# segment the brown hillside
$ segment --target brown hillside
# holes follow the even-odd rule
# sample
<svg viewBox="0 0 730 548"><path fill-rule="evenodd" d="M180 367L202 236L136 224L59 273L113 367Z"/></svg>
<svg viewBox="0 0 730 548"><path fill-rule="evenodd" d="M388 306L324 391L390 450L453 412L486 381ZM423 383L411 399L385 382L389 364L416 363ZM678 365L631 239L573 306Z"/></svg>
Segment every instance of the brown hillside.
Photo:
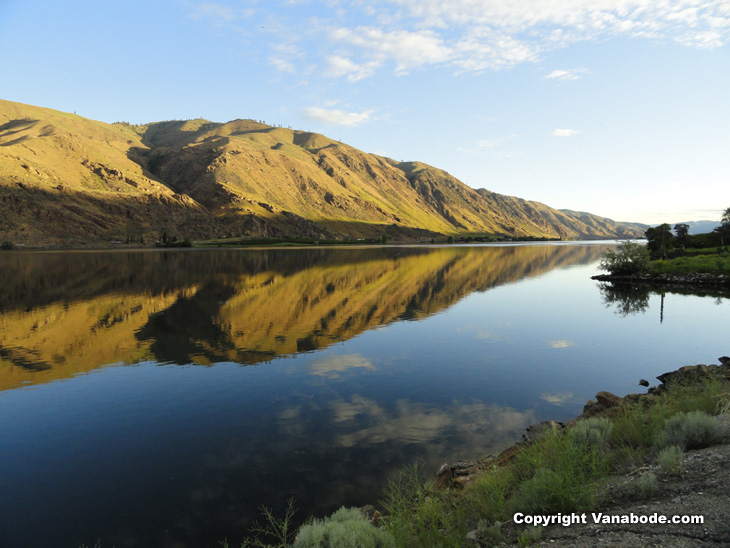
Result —
<svg viewBox="0 0 730 548"><path fill-rule="evenodd" d="M643 229L584 214L557 211L541 204L470 188L443 171L418 162L400 163L361 151L318 134L273 127L250 120L236 120L223 124L201 120L159 122L138 126L123 123L107 124L44 108L0 101L0 198L6 214L0 221L0 239L27 244L80 244L115 240L154 241L164 233L193 238L249 235L323 237L362 237L386 235L398 238L422 238L440 234L478 233L495 235L579 238L641 236Z"/></svg>

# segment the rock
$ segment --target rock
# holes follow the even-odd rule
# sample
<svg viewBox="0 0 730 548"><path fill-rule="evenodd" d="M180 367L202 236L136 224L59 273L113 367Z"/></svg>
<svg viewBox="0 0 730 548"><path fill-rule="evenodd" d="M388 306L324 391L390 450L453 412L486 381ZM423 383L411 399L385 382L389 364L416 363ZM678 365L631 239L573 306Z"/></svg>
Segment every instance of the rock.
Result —
<svg viewBox="0 0 730 548"><path fill-rule="evenodd" d="M638 384L642 386L647 387L649 386L649 382L647 380L643 379L641 379Z"/></svg>
<svg viewBox="0 0 730 548"><path fill-rule="evenodd" d="M370 505L366 505L358 509L373 525L377 521L380 516L379 512L374 506Z"/></svg>
<svg viewBox="0 0 730 548"><path fill-rule="evenodd" d="M466 536L466 539L468 543L475 544L479 544L479 543L477 535L477 530L473 530L469 532L468 532Z"/></svg>
<svg viewBox="0 0 730 548"><path fill-rule="evenodd" d="M623 399L619 397L612 393L605 391L601 391L596 394L596 398L597 402L605 408L609 409L618 405L622 403Z"/></svg>
<svg viewBox="0 0 730 548"><path fill-rule="evenodd" d="M530 426L526 429L527 433L522 435L525 442L530 443L535 442L549 432L556 429L564 428L565 424L552 420L547 420L535 425Z"/></svg>
<svg viewBox="0 0 730 548"><path fill-rule="evenodd" d="M717 359L723 365L725 365L730 366L730 357L726 356L723 356Z"/></svg>
<svg viewBox="0 0 730 548"><path fill-rule="evenodd" d="M594 400L589 400L586 404L583 409L582 418L587 418L598 414L606 410L606 408Z"/></svg>
<svg viewBox="0 0 730 548"><path fill-rule="evenodd" d="M436 476L434 487L435 490L447 489L453 486L454 482L454 474L452 468L448 464L444 463L438 469L435 474Z"/></svg>

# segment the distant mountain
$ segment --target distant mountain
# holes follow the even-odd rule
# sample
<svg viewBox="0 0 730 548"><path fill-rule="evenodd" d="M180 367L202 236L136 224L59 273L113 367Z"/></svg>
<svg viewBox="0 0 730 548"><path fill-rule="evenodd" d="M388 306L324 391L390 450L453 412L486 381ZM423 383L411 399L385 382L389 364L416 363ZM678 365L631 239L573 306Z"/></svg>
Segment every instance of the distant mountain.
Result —
<svg viewBox="0 0 730 548"><path fill-rule="evenodd" d="M378 237L417 240L439 235L480 234L514 237L532 236L570 239L642 237L642 225L619 223L590 214L556 210L540 203L470 188L446 172L419 162L401 162L367 153L319 134L269 126L252 120L235 120L224 124L201 120L156 122L144 125L107 124L71 114L0 100L0 199L4 213L0 221L0 239L18 243L76 245L109 241L154 241L164 234L197 239L229 236Z"/></svg>
<svg viewBox="0 0 730 548"><path fill-rule="evenodd" d="M696 234L703 234L712 232L716 227L720 226L720 222L707 220L700 221L687 221L679 223L674 223L670 226L674 227L677 224L685 224L689 225L689 234L695 235Z"/></svg>

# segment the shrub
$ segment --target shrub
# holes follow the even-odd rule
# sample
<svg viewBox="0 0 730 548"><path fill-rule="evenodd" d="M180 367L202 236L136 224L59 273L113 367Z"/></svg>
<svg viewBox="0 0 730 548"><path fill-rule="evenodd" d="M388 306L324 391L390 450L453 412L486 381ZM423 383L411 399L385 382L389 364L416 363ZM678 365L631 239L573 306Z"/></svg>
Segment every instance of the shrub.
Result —
<svg viewBox="0 0 730 548"><path fill-rule="evenodd" d="M516 482L514 474L508 467L495 468L479 476L469 488L469 495L479 515L486 517L488 522L505 521L509 519L506 506L506 502L515 486Z"/></svg>
<svg viewBox="0 0 730 548"><path fill-rule="evenodd" d="M707 447L722 442L724 433L718 421L713 417L701 411L685 412L679 413L666 420L664 428L657 441L657 446L663 448L676 445L685 450Z"/></svg>
<svg viewBox="0 0 730 548"><path fill-rule="evenodd" d="M680 474L682 467L683 452L681 447L674 445L665 448L661 450L658 456L658 462L663 473L668 474Z"/></svg>
<svg viewBox="0 0 730 548"><path fill-rule="evenodd" d="M644 273L648 271L650 258L648 249L645 245L629 241L624 241L619 246L616 251L610 250L606 252L599 264L599 269L607 271L612 275L635 275Z"/></svg>
<svg viewBox="0 0 730 548"><path fill-rule="evenodd" d="M607 444L611 433L613 429L613 424L608 418L590 418L579 422L569 430L568 435L572 443L576 445L587 445L597 447L601 447Z"/></svg>
<svg viewBox="0 0 730 548"><path fill-rule="evenodd" d="M534 526L528 528L518 536L517 541L518 546L523 547L527 547L537 543L541 540L542 536L543 528L540 526Z"/></svg>
<svg viewBox="0 0 730 548"><path fill-rule="evenodd" d="M487 547L492 547L498 545L502 540L501 523L497 522L491 523L487 520L482 519L478 523L476 534L480 544Z"/></svg>
<svg viewBox="0 0 730 548"><path fill-rule="evenodd" d="M329 517L322 520L315 520L302 526L299 530L292 548L395 548L396 544L394 537L384 530L372 525L358 509L354 508L347 509L343 507Z"/></svg>
<svg viewBox="0 0 730 548"><path fill-rule="evenodd" d="M648 498L655 494L658 489L658 481L656 475L650 472L647 472L640 475L634 484L635 494L643 498Z"/></svg>
<svg viewBox="0 0 730 548"><path fill-rule="evenodd" d="M466 505L456 503L457 494L451 491L435 491L425 485L417 466L405 468L387 487L385 500L380 503L387 516L385 527L395 538L398 547L425 546L436 546L444 548L461 546L467 533Z"/></svg>

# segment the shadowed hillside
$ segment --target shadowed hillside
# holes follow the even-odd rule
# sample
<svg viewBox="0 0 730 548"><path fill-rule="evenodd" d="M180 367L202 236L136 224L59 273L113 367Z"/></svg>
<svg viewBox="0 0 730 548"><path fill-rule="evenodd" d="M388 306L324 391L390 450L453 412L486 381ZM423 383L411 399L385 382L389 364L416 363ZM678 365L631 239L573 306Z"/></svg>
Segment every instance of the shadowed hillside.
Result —
<svg viewBox="0 0 730 548"><path fill-rule="evenodd" d="M251 120L235 120L224 124L200 120L158 122L145 125L107 124L56 111L0 100L0 200L5 214L0 221L0 239L32 245L77 245L106 242L148 243L166 235L197 239L244 235L278 237L343 238L387 237L399 239L427 239L437 235L473 233L513 237L532 236L570 239L630 237L643 235L643 228L588 215L555 210L539 203L470 188L443 171L419 162L398 162L361 151L318 134L268 126Z"/></svg>

